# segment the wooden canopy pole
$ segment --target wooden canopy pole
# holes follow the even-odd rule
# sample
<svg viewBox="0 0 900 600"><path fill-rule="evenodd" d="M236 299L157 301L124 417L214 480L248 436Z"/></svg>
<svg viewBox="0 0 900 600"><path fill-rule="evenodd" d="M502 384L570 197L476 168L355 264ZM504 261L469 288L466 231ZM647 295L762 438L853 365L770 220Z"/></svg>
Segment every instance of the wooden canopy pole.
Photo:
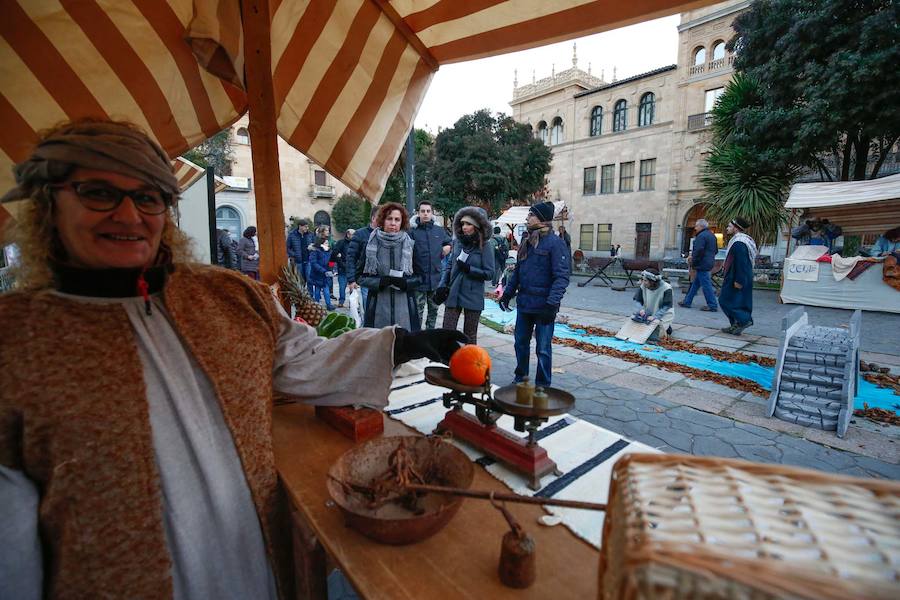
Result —
<svg viewBox="0 0 900 600"><path fill-rule="evenodd" d="M276 281L283 265L287 262L285 230L276 123L276 109L274 99L272 79L270 30L271 20L268 0L242 0L241 7L244 37L246 83L249 106L249 133L251 140L253 167L253 182L256 206L260 262L260 279L270 285Z"/></svg>

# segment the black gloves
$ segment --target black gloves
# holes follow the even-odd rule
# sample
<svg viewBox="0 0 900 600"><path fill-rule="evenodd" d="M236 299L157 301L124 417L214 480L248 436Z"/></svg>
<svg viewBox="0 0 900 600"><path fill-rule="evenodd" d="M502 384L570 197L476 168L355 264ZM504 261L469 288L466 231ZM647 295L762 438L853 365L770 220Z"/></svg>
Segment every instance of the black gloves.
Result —
<svg viewBox="0 0 900 600"><path fill-rule="evenodd" d="M554 305L547 304L539 313L536 313L536 322L543 324L547 324L554 323L559 307Z"/></svg>
<svg viewBox="0 0 900 600"><path fill-rule="evenodd" d="M509 295L504 294L497 301L499 306L502 311L507 312L512 310L509 305L510 301L512 300L512 296L507 296Z"/></svg>
<svg viewBox="0 0 900 600"><path fill-rule="evenodd" d="M395 366L417 358L426 358L448 364L453 353L469 341L468 337L460 331L445 329L437 329L412 332L398 326L395 330L395 340L393 358Z"/></svg>
<svg viewBox="0 0 900 600"><path fill-rule="evenodd" d="M379 289L383 289L387 287L392 285L396 287L401 290L407 290L407 283L405 279L401 277L381 276L379 282Z"/></svg>
<svg viewBox="0 0 900 600"><path fill-rule="evenodd" d="M457 263L458 269L465 273L467 273L471 270L471 266L466 262L461 261L457 259Z"/></svg>
<svg viewBox="0 0 900 600"><path fill-rule="evenodd" d="M445 286L442 286L437 288L434 292L432 297L432 301L437 305L441 305L448 299L449 295L449 288Z"/></svg>

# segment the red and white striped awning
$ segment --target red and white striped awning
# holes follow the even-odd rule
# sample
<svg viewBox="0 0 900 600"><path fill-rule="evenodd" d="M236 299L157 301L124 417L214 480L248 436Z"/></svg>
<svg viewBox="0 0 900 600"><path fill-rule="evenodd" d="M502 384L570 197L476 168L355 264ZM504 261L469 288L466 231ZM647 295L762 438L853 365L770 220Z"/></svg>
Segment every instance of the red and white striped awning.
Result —
<svg viewBox="0 0 900 600"><path fill-rule="evenodd" d="M379 196L435 70L440 65L550 43L673 12L687 6L712 3L671 0L593 0L270 0L273 81L278 131L283 138L355 190L372 199ZM239 0L2 0L0 59L0 188L11 187L10 165L24 158L38 131L69 118L89 116L127 119L148 130L173 157L233 123L248 107L243 82L243 38Z"/></svg>
<svg viewBox="0 0 900 600"><path fill-rule="evenodd" d="M179 189L182 193L194 184L205 175L206 169L182 157L179 157L172 162L173 170L178 181ZM215 185L214 192L217 193L223 191L228 187L224 180L215 175Z"/></svg>

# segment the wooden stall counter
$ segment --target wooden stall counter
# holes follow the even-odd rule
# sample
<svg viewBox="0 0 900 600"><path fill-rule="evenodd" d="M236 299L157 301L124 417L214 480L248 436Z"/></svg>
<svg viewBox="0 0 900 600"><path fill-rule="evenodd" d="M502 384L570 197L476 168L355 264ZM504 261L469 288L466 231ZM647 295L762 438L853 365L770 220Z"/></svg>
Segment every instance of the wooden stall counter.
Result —
<svg viewBox="0 0 900 600"><path fill-rule="evenodd" d="M508 508L536 542L537 580L529 589L521 590L504 587L497 574L502 538L508 527L501 514L486 501L467 499L447 526L429 539L407 546L390 546L377 543L345 526L339 508L331 503L326 487L326 475L329 467L354 444L315 416L313 408L297 404L277 406L274 411L273 437L277 468L293 507L295 562L298 572L298 598L325 598L324 553L346 576L362 598L548 598L562 595L573 598L597 598L599 554L595 548L578 538L563 526L545 527L536 521L544 512L540 507L506 504ZM472 488L509 492L507 487L477 466ZM384 416L386 436L420 434L400 423Z"/></svg>

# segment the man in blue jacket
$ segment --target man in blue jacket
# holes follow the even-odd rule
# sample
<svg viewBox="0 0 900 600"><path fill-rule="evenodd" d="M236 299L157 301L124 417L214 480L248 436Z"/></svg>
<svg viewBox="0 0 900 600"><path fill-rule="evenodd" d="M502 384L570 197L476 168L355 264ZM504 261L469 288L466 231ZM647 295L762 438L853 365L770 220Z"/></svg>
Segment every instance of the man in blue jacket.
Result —
<svg viewBox="0 0 900 600"><path fill-rule="evenodd" d="M312 296L313 290L309 280L310 271L309 258L309 248L315 238L314 234L309 231L309 222L305 219L298 220L298 227L290 232L286 241L288 257L298 266L298 269L306 281L308 289Z"/></svg>
<svg viewBox="0 0 900 600"><path fill-rule="evenodd" d="M417 309L419 316L419 322L425 324L424 329L434 329L436 322L438 307L433 300L434 292L439 286L442 275L442 258L451 250L451 238L443 227L435 226L433 219L433 209L430 202L423 201L418 204L418 224L409 231L410 235L415 243L413 247L413 273L421 277L421 283L416 292ZM427 303L427 318L423 318L425 309Z"/></svg>
<svg viewBox="0 0 900 600"><path fill-rule="evenodd" d="M516 265L508 280L507 286L498 302L502 310L510 310L509 303L513 297L518 296L514 343L517 362L514 382L521 382L529 373L530 343L533 334L536 340L537 365L535 386L549 387L551 383L552 363L552 341L556 315L570 279L569 256L565 242L551 231L555 207L552 202L541 202L532 206L527 216L527 230L519 247Z"/></svg>
<svg viewBox="0 0 900 600"><path fill-rule="evenodd" d="M701 218L696 221L694 228L696 233L690 257L691 267L695 270L695 275L688 292L684 299L677 304L688 309L698 291L701 287L707 304L701 310L715 313L718 309L716 297L711 279L711 271L715 263L715 258L718 248L716 236L708 229L708 222Z"/></svg>
<svg viewBox="0 0 900 600"><path fill-rule="evenodd" d="M372 206L370 214L370 224L356 230L347 247L346 256L346 267L348 286L351 292L359 287L362 302L361 307L365 307L367 304L368 289L358 285L357 280L362 274L365 261L365 250L372 233L377 226L376 218L378 211L378 204Z"/></svg>

